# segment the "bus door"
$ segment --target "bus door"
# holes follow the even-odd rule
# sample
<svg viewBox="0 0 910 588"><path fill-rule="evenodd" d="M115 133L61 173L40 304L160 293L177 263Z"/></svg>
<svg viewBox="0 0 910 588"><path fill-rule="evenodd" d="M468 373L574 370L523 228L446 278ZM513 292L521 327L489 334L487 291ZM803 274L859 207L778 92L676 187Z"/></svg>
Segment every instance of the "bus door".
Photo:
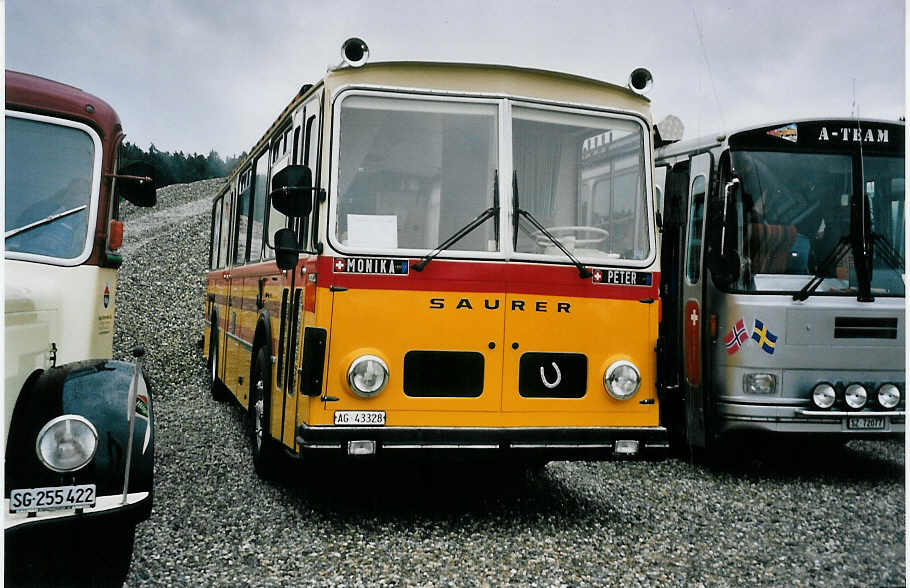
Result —
<svg viewBox="0 0 910 588"><path fill-rule="evenodd" d="M279 378L283 393L280 419L282 440L285 445L295 447L295 424L308 418L309 404L301 393L309 382L321 381L321 373L317 375L305 373L303 364L308 346L319 347L317 351L324 352L327 337L324 330L315 328L316 270L316 256L311 245L315 242L313 233L316 229L314 217L318 201L314 201L314 211L307 217L293 221L298 235L298 245L302 252L298 267L286 280L284 292L282 296L287 312L282 311L281 330L284 335L278 370L284 371ZM317 95L303 105L293 116L292 124L287 133L288 157L272 167L272 177L289 163L307 165L313 173L314 185L319 185L319 164L321 95ZM309 370L321 371L321 367L309 366Z"/></svg>
<svg viewBox="0 0 910 588"><path fill-rule="evenodd" d="M705 419L705 391L703 387L703 370L704 364L702 354L706 329L704 325L704 291L703 246L705 213L711 177L712 157L710 153L702 153L691 158L685 221L685 237L679 301L681 308L684 393L688 443L704 447L706 430Z"/></svg>

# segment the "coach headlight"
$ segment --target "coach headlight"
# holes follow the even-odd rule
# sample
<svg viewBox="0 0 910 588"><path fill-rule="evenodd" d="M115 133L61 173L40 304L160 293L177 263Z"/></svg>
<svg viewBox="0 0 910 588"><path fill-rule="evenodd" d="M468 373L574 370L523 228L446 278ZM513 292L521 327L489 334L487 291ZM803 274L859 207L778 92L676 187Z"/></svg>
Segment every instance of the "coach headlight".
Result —
<svg viewBox="0 0 910 588"><path fill-rule="evenodd" d="M891 383L887 383L879 386L877 393L878 402L883 408L892 409L898 405L900 401L900 391L897 386Z"/></svg>
<svg viewBox="0 0 910 588"><path fill-rule="evenodd" d="M83 417L76 415L62 415L48 422L39 432L36 443L36 453L42 463L50 469L56 472L70 472L78 470L88 464L93 458L97 449L98 435L94 425Z"/></svg>
<svg viewBox="0 0 910 588"><path fill-rule="evenodd" d="M628 361L621 360L616 362L609 366L604 375L604 385L609 394L614 398L618 400L625 400L633 396L639 389L641 382L640 373L634 364Z"/></svg>
<svg viewBox="0 0 910 588"><path fill-rule="evenodd" d="M865 388L861 384L853 383L848 386L845 391L845 401L848 406L853 409L861 409L867 403L868 394Z"/></svg>
<svg viewBox="0 0 910 588"><path fill-rule="evenodd" d="M836 398L836 392L833 386L829 383L825 382L821 382L814 387L812 391L812 402L817 408L825 410L830 408L834 405Z"/></svg>
<svg viewBox="0 0 910 588"><path fill-rule="evenodd" d="M347 381L352 391L357 395L364 398L370 398L379 394L385 387L388 381L389 371L384 361L378 357L371 355L364 355L359 357L352 362L347 374Z"/></svg>

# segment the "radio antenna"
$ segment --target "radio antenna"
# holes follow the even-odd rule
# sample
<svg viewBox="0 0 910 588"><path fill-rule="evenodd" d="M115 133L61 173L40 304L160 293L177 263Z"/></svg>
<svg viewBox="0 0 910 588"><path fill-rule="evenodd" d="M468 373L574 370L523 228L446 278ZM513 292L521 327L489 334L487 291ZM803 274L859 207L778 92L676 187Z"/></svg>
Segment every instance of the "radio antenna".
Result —
<svg viewBox="0 0 910 588"><path fill-rule="evenodd" d="M693 0L692 11L699 43L710 81L712 90L720 116L723 129L727 129L723 108L719 99L708 56L704 43L703 37L703 33L696 9L695 1Z"/></svg>

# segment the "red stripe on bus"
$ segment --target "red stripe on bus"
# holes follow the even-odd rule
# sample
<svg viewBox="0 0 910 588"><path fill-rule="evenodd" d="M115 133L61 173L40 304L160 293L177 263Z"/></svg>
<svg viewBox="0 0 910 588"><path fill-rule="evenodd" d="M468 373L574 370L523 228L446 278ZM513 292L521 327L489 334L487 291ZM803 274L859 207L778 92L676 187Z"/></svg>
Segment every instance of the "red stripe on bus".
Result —
<svg viewBox="0 0 910 588"><path fill-rule="evenodd" d="M652 282L650 286L615 285L594 283L591 277L580 278L577 268L570 266L517 263L435 260L426 266L422 273L413 269L418 260L409 260L409 273L405 275L383 275L334 272L333 268L336 258L322 256L318 260L319 287L329 288L333 286L356 289L408 290L415 291L495 292L614 299L658 299L660 272L651 272Z"/></svg>

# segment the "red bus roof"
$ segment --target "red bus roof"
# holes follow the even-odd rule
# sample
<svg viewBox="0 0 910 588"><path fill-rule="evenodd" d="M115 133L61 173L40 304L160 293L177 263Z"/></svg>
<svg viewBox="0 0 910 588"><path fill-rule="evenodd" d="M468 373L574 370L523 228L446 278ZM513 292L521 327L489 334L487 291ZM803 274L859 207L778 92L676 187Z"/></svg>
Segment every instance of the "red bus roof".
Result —
<svg viewBox="0 0 910 588"><path fill-rule="evenodd" d="M6 94L6 109L22 111L77 120L93 127L100 133L102 141L106 142L116 137L122 130L119 117L112 107L105 101L76 87L29 74L6 70L5 90Z"/></svg>

